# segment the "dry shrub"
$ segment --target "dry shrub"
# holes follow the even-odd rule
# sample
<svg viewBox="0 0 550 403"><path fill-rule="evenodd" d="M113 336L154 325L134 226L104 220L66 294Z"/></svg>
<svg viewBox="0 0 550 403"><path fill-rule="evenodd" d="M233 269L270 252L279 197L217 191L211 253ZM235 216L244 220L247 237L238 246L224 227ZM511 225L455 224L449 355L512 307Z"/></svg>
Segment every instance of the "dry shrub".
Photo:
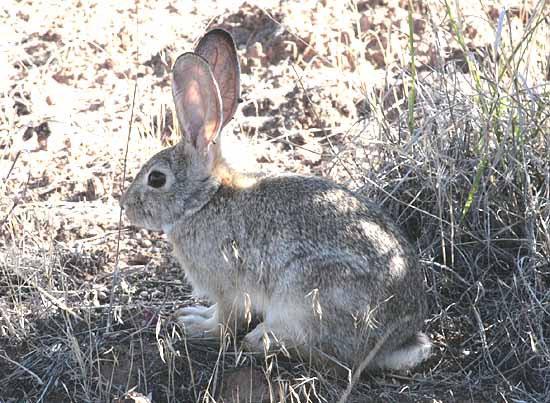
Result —
<svg viewBox="0 0 550 403"><path fill-rule="evenodd" d="M378 116L387 117L387 109L382 102L371 104L370 120L365 121L365 131L377 126L377 137L361 161L356 160L355 165L363 168L363 176L367 184L362 190L375 198L402 223L421 251L426 266L432 304L431 332L439 349L437 369L424 382L453 390L468 390L475 395L488 390L526 401L545 401L550 394L550 247L550 126L549 122L550 86L544 82L547 65L535 76L526 70L532 67L522 55L531 54L537 33L547 37L549 31L541 26L547 16L537 15L518 37L506 37L506 28L502 30L503 41L496 56L468 60L463 71L458 71L455 64L443 64L438 68L425 70L414 79L407 77L401 87L385 91L407 97L413 89L416 94L413 115L402 112L391 121L377 121ZM408 126L413 116L415 130L411 133Z"/></svg>

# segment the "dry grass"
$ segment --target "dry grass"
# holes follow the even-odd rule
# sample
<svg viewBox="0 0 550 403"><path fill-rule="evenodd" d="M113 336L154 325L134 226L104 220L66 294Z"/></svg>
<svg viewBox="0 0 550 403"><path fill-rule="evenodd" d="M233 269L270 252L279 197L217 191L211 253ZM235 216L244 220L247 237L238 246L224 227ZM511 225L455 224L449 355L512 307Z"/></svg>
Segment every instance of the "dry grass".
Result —
<svg viewBox="0 0 550 403"><path fill-rule="evenodd" d="M443 349L440 361L433 367L428 384L453 390L460 384L476 399L488 390L494 391L503 400L546 401L550 395L550 350L547 341L550 335L550 259L550 239L548 229L550 217L550 95L548 79L548 44L540 46L548 35L545 3L539 2L540 13L533 13L523 32L515 30L508 14L502 13L494 48L482 57L471 56L461 72L456 70L456 64L442 64L429 69L413 83L405 79L405 84L416 89L413 132L409 131L407 110L396 118L394 126L372 120L369 124L385 128L380 131L379 157L383 162L376 169L363 171L368 184L365 189L396 215L417 242L428 267L428 278L434 298L430 326L432 333ZM462 35L458 27L454 35Z"/></svg>
<svg viewBox="0 0 550 403"><path fill-rule="evenodd" d="M0 176L3 182L0 211L0 401L127 401L218 402L238 383L242 401L260 401L262 392L270 402L332 402L340 400L349 384L279 355L264 357L242 354L235 339L191 341L171 319L171 312L189 302L189 290L161 235L124 228L118 255L117 201L122 183L122 151L130 128L130 176L151 153L174 139L167 65L212 23L232 29L242 57L244 101L233 129L236 137L247 138L254 156L266 171L277 168L330 176L376 199L397 218L417 244L426 268L432 312L426 325L437 346L434 356L413 374L381 374L364 377L352 388L346 402L518 402L544 402L550 395L550 116L550 19L547 1L510 4L504 13L495 2L470 5L431 1L417 2L408 10L408 1L383 2L282 2L261 8L246 4L214 13L212 5L187 2L136 4L132 1L112 3L11 2L0 17L7 27L0 64L11 79L0 83ZM134 82L139 85L131 123ZM117 261L119 273L114 287L112 274Z"/></svg>

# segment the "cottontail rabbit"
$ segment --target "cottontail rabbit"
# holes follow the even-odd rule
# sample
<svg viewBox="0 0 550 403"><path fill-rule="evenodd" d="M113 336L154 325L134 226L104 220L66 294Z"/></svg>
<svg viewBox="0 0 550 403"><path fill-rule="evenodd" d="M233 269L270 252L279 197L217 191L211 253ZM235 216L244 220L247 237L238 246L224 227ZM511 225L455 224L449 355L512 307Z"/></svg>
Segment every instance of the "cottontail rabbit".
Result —
<svg viewBox="0 0 550 403"><path fill-rule="evenodd" d="M233 324L242 329L251 312L264 320L244 337L245 346L259 351L275 346L283 346L324 359L332 359L351 367L362 361L375 346L379 348L368 366L372 369L408 369L427 359L432 344L421 330L427 309L425 284L415 251L395 224L382 213L377 205L358 197L345 188L323 178L297 175L264 176L239 173L230 167L222 156L221 131L233 116L239 101L240 73L235 46L230 34L217 28L202 37L195 51L180 55L173 68L173 96L180 126L184 134L180 143L155 155L146 163L120 201L131 223L152 230L164 230L196 294L212 302L211 307L194 306L179 310L179 318L188 335L219 334L222 324Z"/></svg>

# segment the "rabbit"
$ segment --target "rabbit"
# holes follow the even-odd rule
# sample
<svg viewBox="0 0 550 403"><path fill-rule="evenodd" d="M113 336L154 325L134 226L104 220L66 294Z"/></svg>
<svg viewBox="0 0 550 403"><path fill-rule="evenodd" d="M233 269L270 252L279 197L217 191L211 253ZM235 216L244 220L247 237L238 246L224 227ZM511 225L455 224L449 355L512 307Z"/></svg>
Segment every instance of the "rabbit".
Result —
<svg viewBox="0 0 550 403"><path fill-rule="evenodd" d="M348 368L355 368L365 362L371 370L409 370L429 357L432 345L428 336L421 331L428 310L424 276L414 248L393 221L386 216L376 204L325 178L292 174L267 175L238 172L227 163L222 152L222 130L233 117L240 99L240 70L235 45L230 34L222 29L214 29L204 35L194 51L180 55L174 64L172 74L172 90L176 113L183 135L179 143L156 154L144 165L119 201L131 224L157 231L164 231L195 295L211 302L210 306L192 306L178 310L176 316L189 337L220 336L225 329L246 330L252 315L257 315L261 321L243 337L243 346L253 351L295 351L300 356L309 356L313 362L333 362Z"/></svg>

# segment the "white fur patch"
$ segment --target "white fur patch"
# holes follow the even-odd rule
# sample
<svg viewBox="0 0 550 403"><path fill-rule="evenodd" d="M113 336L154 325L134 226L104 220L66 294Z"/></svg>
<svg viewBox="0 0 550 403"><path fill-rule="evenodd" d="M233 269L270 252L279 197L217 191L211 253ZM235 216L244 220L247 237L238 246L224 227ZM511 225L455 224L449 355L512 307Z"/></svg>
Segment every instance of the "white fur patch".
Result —
<svg viewBox="0 0 550 403"><path fill-rule="evenodd" d="M425 360L431 355L432 344L428 337L423 333L419 333L415 343L390 352L388 352L376 358L376 365L383 369L402 370L411 369Z"/></svg>

